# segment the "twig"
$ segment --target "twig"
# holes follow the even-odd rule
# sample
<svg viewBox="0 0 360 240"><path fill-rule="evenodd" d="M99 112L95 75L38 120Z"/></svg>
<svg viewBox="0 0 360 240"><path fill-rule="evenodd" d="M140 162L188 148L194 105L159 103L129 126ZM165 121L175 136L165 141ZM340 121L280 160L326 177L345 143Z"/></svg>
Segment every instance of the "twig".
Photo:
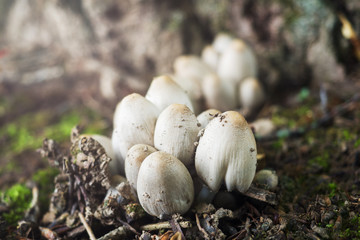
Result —
<svg viewBox="0 0 360 240"><path fill-rule="evenodd" d="M262 189L254 187L255 186L250 186L250 188L244 193L242 194L253 199L259 200L260 201L265 202L272 205L277 205L276 194L272 192Z"/></svg>
<svg viewBox="0 0 360 240"><path fill-rule="evenodd" d="M163 229L170 229L172 228L169 222L158 222L160 223L150 224L144 225L139 228L142 230L147 231L151 231ZM188 228L192 227L192 225L190 221L180 221L178 224L183 228Z"/></svg>
<svg viewBox="0 0 360 240"><path fill-rule="evenodd" d="M82 213L79 212L79 215L78 213L80 220L84 226L88 234L90 239L92 240L96 240L96 238L90 227L87 223Z"/></svg>
<svg viewBox="0 0 360 240"><path fill-rule="evenodd" d="M202 228L200 223L199 218L197 214L195 214L196 219L196 223L198 228L203 234L205 239L210 239L209 235L208 234L205 230L205 229Z"/></svg>
<svg viewBox="0 0 360 240"><path fill-rule="evenodd" d="M127 235L127 228L122 226L111 231L105 235L97 239L98 240L102 240L119 239L124 239Z"/></svg>
<svg viewBox="0 0 360 240"><path fill-rule="evenodd" d="M175 233L179 232L181 235L181 239L184 240L185 240L185 237L182 231L181 227L177 221L174 216L169 220L170 226L171 224L172 229L174 232Z"/></svg>
<svg viewBox="0 0 360 240"><path fill-rule="evenodd" d="M128 223L124 221L122 221L118 216L117 219L120 223L126 227L131 231L137 235L140 236L142 235L134 228Z"/></svg>

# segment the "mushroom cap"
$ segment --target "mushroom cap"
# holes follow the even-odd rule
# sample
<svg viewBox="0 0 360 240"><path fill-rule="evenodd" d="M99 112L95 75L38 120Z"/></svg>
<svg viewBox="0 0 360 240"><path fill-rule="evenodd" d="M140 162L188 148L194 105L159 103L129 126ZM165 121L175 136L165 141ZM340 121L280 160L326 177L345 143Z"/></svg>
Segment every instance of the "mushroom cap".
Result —
<svg viewBox="0 0 360 240"><path fill-rule="evenodd" d="M239 88L239 101L243 108L247 109L252 110L260 106L264 103L265 99L265 95L264 90L261 84L256 78L250 77L245 79L240 83Z"/></svg>
<svg viewBox="0 0 360 240"><path fill-rule="evenodd" d="M275 171L270 170L266 169L263 169L256 173L256 174L254 178L254 183L255 183L265 188L265 189L274 190L275 190L278 184L278 177Z"/></svg>
<svg viewBox="0 0 360 240"><path fill-rule="evenodd" d="M123 98L120 104L118 113L120 117L117 122L113 131L112 140L113 149L116 157L120 163L122 171L124 171L124 162L127 152L133 145L141 143L153 146L154 144L153 137L157 118L159 114L158 108L153 104L142 96L136 93L133 93Z"/></svg>
<svg viewBox="0 0 360 240"><path fill-rule="evenodd" d="M197 116L197 119L200 124L201 124L201 128L205 128L210 121L219 114L222 113L218 110L216 109L209 109L202 112L202 113Z"/></svg>
<svg viewBox="0 0 360 240"><path fill-rule="evenodd" d="M145 97L147 99L157 106L160 111L164 110L168 105L175 103L183 104L189 107L193 112L193 106L190 99L185 90L180 87L172 78L166 75L162 75L153 79Z"/></svg>
<svg viewBox="0 0 360 240"><path fill-rule="evenodd" d="M235 84L239 84L240 81L247 77L255 77L257 74L257 65L256 58L254 54L250 48L242 40L236 39L229 45L221 56L219 60L218 69L218 74L220 78L224 81L229 81ZM233 87L237 87L236 85Z"/></svg>
<svg viewBox="0 0 360 240"><path fill-rule="evenodd" d="M137 186L137 190L139 201L144 210L151 215L161 218L177 213L182 214L188 211L191 206L194 199L194 188L192 179L187 169L183 163L175 157L167 153L159 151L151 154L146 158L141 165L138 176Z"/></svg>
<svg viewBox="0 0 360 240"><path fill-rule="evenodd" d="M165 109L165 110L161 112L158 118L155 129L154 138L154 146L161 151L163 151L171 154L182 161L185 165L189 165L193 163L193 159L196 147L195 143L198 139L198 133L200 130L200 125L197 120L193 112L186 106L182 104L172 104Z"/></svg>
<svg viewBox="0 0 360 240"><path fill-rule="evenodd" d="M233 38L228 34L224 33L221 33L217 34L212 44L215 50L220 54L222 54L227 48L231 43L233 40Z"/></svg>
<svg viewBox="0 0 360 240"><path fill-rule="evenodd" d="M208 45L204 47L201 54L201 59L215 71L216 71L218 65L219 55L219 54L212 45Z"/></svg>
<svg viewBox="0 0 360 240"><path fill-rule="evenodd" d="M200 111L201 107L201 103L203 96L201 84L202 83L195 78L190 76L186 77L178 75L173 75L172 78L181 88L185 90L191 101L195 113L201 112Z"/></svg>
<svg viewBox="0 0 360 240"><path fill-rule="evenodd" d="M199 176L211 190L218 191L224 180L228 191L231 191L236 188L239 192L245 192L250 186L255 174L257 160L256 157L257 153L255 140L252 132L246 121L240 113L233 111L228 111L215 117L207 126L204 131L203 136L200 138L195 157L195 165L197 173Z"/></svg>
<svg viewBox="0 0 360 240"><path fill-rule="evenodd" d="M250 126L254 128L255 130L255 136L259 136L261 137L268 136L274 132L276 128L276 127L271 119L264 118L260 118L250 124Z"/></svg>
<svg viewBox="0 0 360 240"><path fill-rule="evenodd" d="M155 148L149 145L143 144L136 144L129 149L125 160L125 174L127 179L132 187L136 190L136 189L138 174L140 167L144 159L152 153L157 151Z"/></svg>
<svg viewBox="0 0 360 240"><path fill-rule="evenodd" d="M213 73L213 71L209 65L202 61L203 60L199 57L194 55L184 55L177 57L174 62L174 70L176 75L184 77L189 77L194 78L201 82L204 76L208 74Z"/></svg>
<svg viewBox="0 0 360 240"><path fill-rule="evenodd" d="M222 81L217 74L208 74L204 79L202 83L202 88L206 106L208 108L213 108L218 109L223 112L223 111L227 111L236 108L238 100L237 97L237 90L234 83L230 82Z"/></svg>

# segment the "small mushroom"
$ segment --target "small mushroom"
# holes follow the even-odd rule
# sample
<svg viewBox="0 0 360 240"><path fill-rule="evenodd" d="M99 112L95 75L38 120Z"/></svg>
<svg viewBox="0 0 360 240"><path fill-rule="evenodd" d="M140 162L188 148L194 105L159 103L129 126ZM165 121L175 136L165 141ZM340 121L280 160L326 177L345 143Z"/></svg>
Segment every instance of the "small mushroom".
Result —
<svg viewBox="0 0 360 240"><path fill-rule="evenodd" d="M149 88L145 97L147 99L155 105L156 105L161 112L163 110L171 104L176 103L183 104L189 107L192 111L194 110L190 99L185 90L180 87L171 77L165 75L154 78Z"/></svg>
<svg viewBox="0 0 360 240"><path fill-rule="evenodd" d="M235 88L239 84L241 80L245 79L247 77L255 77L257 74L257 64L255 56L250 47L246 45L242 40L236 39L229 45L221 56L219 60L218 71L217 71L219 76L223 81L227 81L233 83Z"/></svg>
<svg viewBox="0 0 360 240"><path fill-rule="evenodd" d="M209 109L205 111L204 111L200 114L197 117L198 122L201 124L201 128L205 128L209 122L219 114L222 113L218 110L214 109Z"/></svg>
<svg viewBox="0 0 360 240"><path fill-rule="evenodd" d="M254 184L255 182L258 186L259 185L265 189L271 190L275 190L278 184L278 177L275 171L270 170L266 169L263 169L256 173L254 180Z"/></svg>
<svg viewBox="0 0 360 240"><path fill-rule="evenodd" d="M233 40L233 38L228 34L224 33L221 33L217 34L212 44L215 50L220 54L222 54L227 48L231 43Z"/></svg>
<svg viewBox="0 0 360 240"><path fill-rule="evenodd" d="M223 112L224 111L235 109L237 106L236 88L232 83L223 81L219 78L217 74L208 74L204 79L202 83L202 87L203 93L205 100L205 104L207 108L213 108L218 109Z"/></svg>
<svg viewBox="0 0 360 240"><path fill-rule="evenodd" d="M116 127L113 131L112 140L112 144L115 156L120 163L122 171L124 171L124 162L127 152L133 145L141 143L153 146L154 144L154 139L153 137L157 118L159 114L158 108L153 104L142 96L136 93L133 93L123 98L119 106L118 113L119 117L116 123Z"/></svg>
<svg viewBox="0 0 360 240"><path fill-rule="evenodd" d="M193 112L186 106L182 104L172 104L165 109L165 110L161 112L158 118L155 129L154 138L154 146L158 149L166 152L174 156L182 161L185 165L189 165L193 163L193 159L196 147L194 142L197 142L198 137L197 136L200 129L200 125L197 120Z"/></svg>
<svg viewBox="0 0 360 240"><path fill-rule="evenodd" d="M137 185L137 191L140 204L146 212L161 219L176 213L182 214L188 211L191 206L194 199L194 188L191 176L184 164L175 157L170 154L161 151L150 154L148 157L147 156L141 165L138 176Z"/></svg>
<svg viewBox="0 0 360 240"><path fill-rule="evenodd" d="M203 61L207 64L215 71L217 70L218 62L219 58L219 54L212 45L206 45L202 51L201 57Z"/></svg>
<svg viewBox="0 0 360 240"><path fill-rule="evenodd" d="M137 182L138 174L140 167L144 159L152 153L157 151L155 148L149 145L143 144L136 144L129 149L125 160L125 175L131 186L136 190L136 186Z"/></svg>
<svg viewBox="0 0 360 240"><path fill-rule="evenodd" d="M174 70L176 75L184 77L188 77L197 79L201 84L202 78L208 74L213 73L213 71L210 66L209 66L204 62L202 61L200 57L193 55L184 55L176 58L174 62Z"/></svg>
<svg viewBox="0 0 360 240"><path fill-rule="evenodd" d="M215 117L207 126L204 131L203 136L200 138L195 157L195 166L198 175L212 191L218 191L224 181L228 191L232 191L236 188L239 192L245 192L250 186L255 174L257 161L256 156L257 154L255 138L249 126L246 121L240 113L233 111L228 111Z"/></svg>
<svg viewBox="0 0 360 240"><path fill-rule="evenodd" d="M250 124L251 127L254 128L255 132L255 136L263 137L271 135L275 130L276 128L272 120L270 119L264 118L260 118Z"/></svg>
<svg viewBox="0 0 360 240"><path fill-rule="evenodd" d="M265 99L265 93L263 88L261 84L256 78L251 77L245 79L240 83L239 88L239 101L243 108L249 111L255 110L256 109L264 103Z"/></svg>

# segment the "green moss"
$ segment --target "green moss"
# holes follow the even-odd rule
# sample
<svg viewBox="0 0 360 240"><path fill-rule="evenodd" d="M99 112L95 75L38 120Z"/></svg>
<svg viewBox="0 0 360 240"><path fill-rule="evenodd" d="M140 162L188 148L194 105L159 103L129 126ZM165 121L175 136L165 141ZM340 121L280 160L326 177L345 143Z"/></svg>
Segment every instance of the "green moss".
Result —
<svg viewBox="0 0 360 240"><path fill-rule="evenodd" d="M344 229L339 235L340 238L349 239L360 239L360 215L354 217L347 222L344 223Z"/></svg>
<svg viewBox="0 0 360 240"><path fill-rule="evenodd" d="M9 212L3 214L3 216L6 222L10 225L15 225L24 215L25 211L29 208L31 200L32 194L31 195L31 190L22 184L15 184L10 188L3 193L2 196L2 201L7 204L10 208Z"/></svg>
<svg viewBox="0 0 360 240"><path fill-rule="evenodd" d="M36 182L39 188L39 203L41 212L45 212L47 209L49 205L51 194L53 191L55 186L54 185L54 178L59 174L59 170L55 168L47 168L45 169L41 169L36 172L33 176L32 178L34 182Z"/></svg>
<svg viewBox="0 0 360 240"><path fill-rule="evenodd" d="M321 154L321 155L315 157L309 160L309 162L308 162L310 166L319 166L323 168L324 170L328 170L330 166L329 164L330 158L329 152L323 151Z"/></svg>

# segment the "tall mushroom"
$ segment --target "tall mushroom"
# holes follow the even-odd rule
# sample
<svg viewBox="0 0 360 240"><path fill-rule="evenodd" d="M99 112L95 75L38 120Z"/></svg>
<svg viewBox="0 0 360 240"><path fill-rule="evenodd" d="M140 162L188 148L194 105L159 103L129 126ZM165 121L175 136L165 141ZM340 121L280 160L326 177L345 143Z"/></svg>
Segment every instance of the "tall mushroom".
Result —
<svg viewBox="0 0 360 240"><path fill-rule="evenodd" d="M159 151L160 152L155 152L146 157L140 167L137 183L137 192L140 203L146 212L161 219L176 213L182 214L188 211L191 206L194 199L194 188L191 176L184 164L175 157L167 153Z"/></svg>
<svg viewBox="0 0 360 240"><path fill-rule="evenodd" d="M255 174L257 160L256 157L257 152L255 139L251 130L246 121L240 113L233 111L228 111L215 117L206 127L202 137L200 138L195 157L195 164L196 170L199 176L211 190L218 191L224 181L228 191L236 189L241 192L245 192L250 186Z"/></svg>
<svg viewBox="0 0 360 240"><path fill-rule="evenodd" d="M159 116L156 124L154 136L154 146L158 149L166 152L171 154L180 160L186 165L190 165L193 161L195 150L195 141L196 143L198 138L197 136L200 129L200 125L197 120L193 112L186 106L182 104L172 104L165 109Z"/></svg>
<svg viewBox="0 0 360 240"><path fill-rule="evenodd" d="M158 108L153 104L142 96L136 93L133 93L123 98L118 108L118 120L116 123L116 127L113 131L112 140L112 144L115 155L121 166L122 172L124 171L124 162L127 152L133 145L141 143L153 146L154 144L154 139L153 137L157 118L159 114Z"/></svg>

